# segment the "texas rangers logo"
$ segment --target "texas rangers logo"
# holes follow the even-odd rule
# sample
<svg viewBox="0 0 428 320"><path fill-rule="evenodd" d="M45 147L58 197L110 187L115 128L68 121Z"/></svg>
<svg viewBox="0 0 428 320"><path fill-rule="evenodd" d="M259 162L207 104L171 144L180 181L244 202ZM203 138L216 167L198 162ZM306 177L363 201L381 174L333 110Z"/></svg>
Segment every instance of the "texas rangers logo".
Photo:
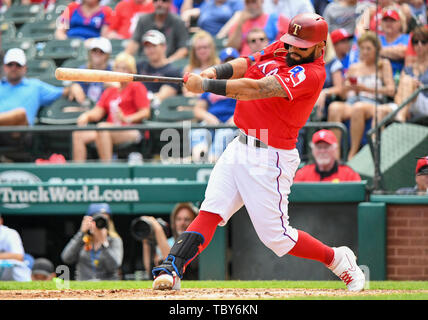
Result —
<svg viewBox="0 0 428 320"><path fill-rule="evenodd" d="M293 23L293 26L294 30L293 35L298 35L298 31L302 28L302 26L295 23L294 25Z"/></svg>
<svg viewBox="0 0 428 320"><path fill-rule="evenodd" d="M279 70L275 61L269 61L262 64L258 65L258 67L263 74L267 77L268 76L277 74Z"/></svg>
<svg viewBox="0 0 428 320"><path fill-rule="evenodd" d="M302 66L298 65L287 71L291 74L290 79L291 79L293 83L293 87L295 87L306 79L305 70Z"/></svg>

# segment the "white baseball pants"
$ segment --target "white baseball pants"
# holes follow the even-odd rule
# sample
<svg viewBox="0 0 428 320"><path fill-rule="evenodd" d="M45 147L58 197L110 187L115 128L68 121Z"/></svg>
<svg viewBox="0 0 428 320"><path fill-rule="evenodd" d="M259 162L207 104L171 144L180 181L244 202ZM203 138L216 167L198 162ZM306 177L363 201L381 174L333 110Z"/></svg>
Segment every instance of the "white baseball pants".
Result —
<svg viewBox="0 0 428 320"><path fill-rule="evenodd" d="M298 234L296 230L288 224L288 197L295 173L299 165L300 161L297 149L289 150L278 149L273 147L261 148L255 147L252 142L253 137L249 136L249 144L244 144L236 138L230 143L215 165L210 177L205 194L205 198L200 209L206 211L218 214L224 219L219 225L224 226L236 211L245 205L257 234L261 241L277 255L281 257L290 251L297 241Z"/></svg>

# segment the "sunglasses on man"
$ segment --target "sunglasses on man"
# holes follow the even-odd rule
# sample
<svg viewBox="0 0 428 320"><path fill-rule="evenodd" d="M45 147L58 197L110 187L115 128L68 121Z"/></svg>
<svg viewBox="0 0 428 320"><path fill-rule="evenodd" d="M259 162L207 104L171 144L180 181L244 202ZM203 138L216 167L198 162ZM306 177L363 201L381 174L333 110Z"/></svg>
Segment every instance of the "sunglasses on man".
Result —
<svg viewBox="0 0 428 320"><path fill-rule="evenodd" d="M290 45L286 43L284 43L284 46L286 50L289 50L291 46L292 47L293 47L301 51L306 51L310 48L301 48L291 45Z"/></svg>

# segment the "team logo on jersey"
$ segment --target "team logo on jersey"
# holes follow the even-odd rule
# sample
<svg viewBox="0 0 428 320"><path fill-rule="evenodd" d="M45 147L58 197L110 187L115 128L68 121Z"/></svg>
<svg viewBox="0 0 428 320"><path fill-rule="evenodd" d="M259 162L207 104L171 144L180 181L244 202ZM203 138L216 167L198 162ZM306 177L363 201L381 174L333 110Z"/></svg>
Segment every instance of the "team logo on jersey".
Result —
<svg viewBox="0 0 428 320"><path fill-rule="evenodd" d="M298 65L287 71L291 74L290 79L291 79L293 83L293 87L295 87L306 79L305 70L302 66Z"/></svg>
<svg viewBox="0 0 428 320"><path fill-rule="evenodd" d="M278 73L279 70L275 61L269 61L262 64L258 65L258 67L262 73L266 76L274 75Z"/></svg>

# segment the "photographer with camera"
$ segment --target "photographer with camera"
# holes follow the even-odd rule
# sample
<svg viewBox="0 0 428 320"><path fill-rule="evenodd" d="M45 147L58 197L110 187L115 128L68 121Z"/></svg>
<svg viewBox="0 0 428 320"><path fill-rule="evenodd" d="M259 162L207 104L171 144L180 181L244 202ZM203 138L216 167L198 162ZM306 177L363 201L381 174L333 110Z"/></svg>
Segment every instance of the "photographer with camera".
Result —
<svg viewBox="0 0 428 320"><path fill-rule="evenodd" d="M158 266L168 255L173 244L180 234L183 233L195 218L199 210L192 203L178 203L171 212L169 224L161 218L155 218L151 216L142 216L133 220L131 224L131 235L138 241L142 241L143 249L143 264L146 271L150 272L153 266ZM195 261L186 271L186 280L198 280L198 263Z"/></svg>
<svg viewBox="0 0 428 320"><path fill-rule="evenodd" d="M120 280L119 269L122 263L123 257L123 244L122 240L116 231L111 216L112 214L110 206L106 203L94 203L89 205L87 213L83 218L80 229L69 242L61 253L61 257L65 264L76 264L75 280L83 281L86 280Z"/></svg>

